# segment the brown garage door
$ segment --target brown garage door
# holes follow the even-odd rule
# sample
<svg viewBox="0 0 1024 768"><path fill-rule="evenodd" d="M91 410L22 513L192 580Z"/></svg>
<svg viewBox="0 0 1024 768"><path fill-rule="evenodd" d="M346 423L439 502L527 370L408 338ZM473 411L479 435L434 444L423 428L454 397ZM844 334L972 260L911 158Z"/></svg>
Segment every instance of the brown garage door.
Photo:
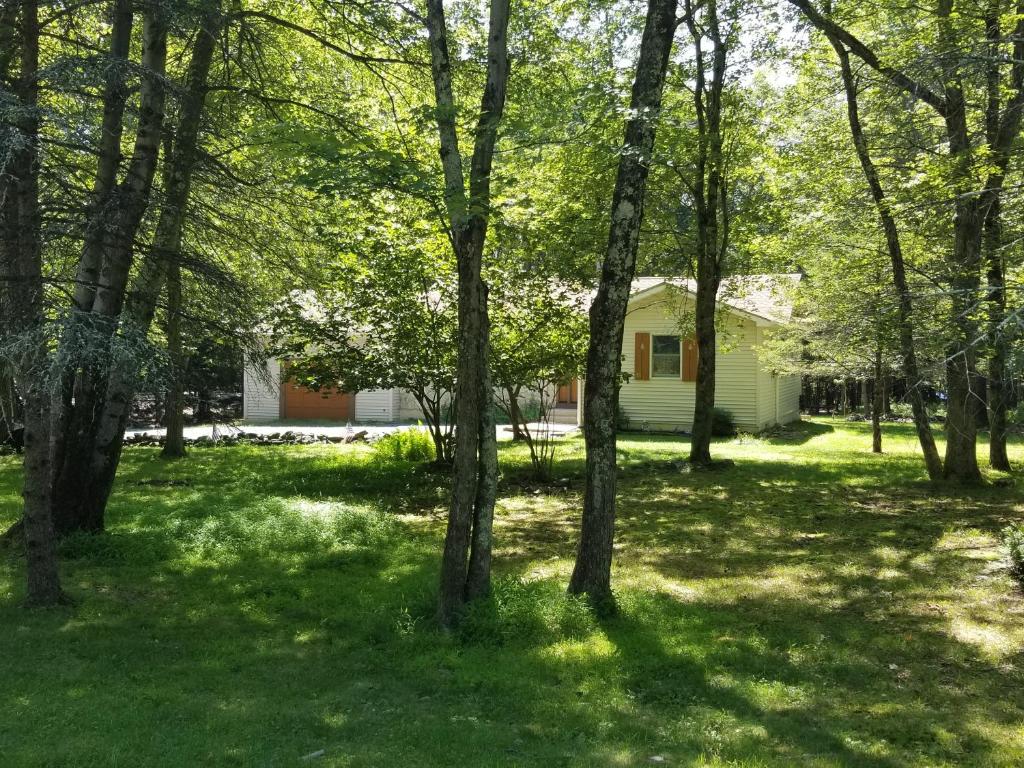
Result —
<svg viewBox="0 0 1024 768"><path fill-rule="evenodd" d="M342 393L334 389L318 391L312 391L289 380L284 383L282 390L281 417L284 419L350 421L354 416L354 395L350 393Z"/></svg>
<svg viewBox="0 0 1024 768"><path fill-rule="evenodd" d="M578 381L574 379L567 383L559 385L557 393L557 398L556 403L558 407L568 407L573 406L577 403L578 397Z"/></svg>

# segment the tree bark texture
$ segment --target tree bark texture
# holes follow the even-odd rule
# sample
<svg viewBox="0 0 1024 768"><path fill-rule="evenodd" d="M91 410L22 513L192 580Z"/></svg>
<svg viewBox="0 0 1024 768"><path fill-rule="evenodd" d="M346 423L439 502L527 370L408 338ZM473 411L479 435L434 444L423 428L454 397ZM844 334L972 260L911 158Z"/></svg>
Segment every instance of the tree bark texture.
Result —
<svg viewBox="0 0 1024 768"><path fill-rule="evenodd" d="M162 203L152 246L148 250L134 282L129 302L123 305L127 293L123 280L117 287L120 301L103 292L109 287L102 275L92 311L110 319L113 332L142 340L150 329L169 264L180 265L181 240L192 177L198 154L198 136L205 104L208 77L214 51L224 20L218 2L209 2L196 35L183 92L175 135L164 164ZM74 434L76 455L85 462L72 468L67 465L73 453L65 451L64 490L77 486L85 491L74 504L62 497L60 506L67 511L67 529L102 530L106 506L118 465L131 402L135 394L140 361L131 360L126 363L82 372L81 380L93 379L87 388L98 396L83 400L89 407L81 417L76 403L75 420L83 426ZM131 197L140 201L141 209L132 214L126 230L137 227L148 201L155 161L163 130L163 84L153 86L153 92L142 98L146 123L137 136L135 158L122 185L134 190ZM152 77L161 77L166 55L166 24L156 15L146 20L151 53L143 58ZM118 337L112 333L108 340L115 351ZM131 245L125 255L125 264L131 265Z"/></svg>
<svg viewBox="0 0 1024 768"><path fill-rule="evenodd" d="M947 406L944 477L961 484L978 484L982 480L977 459L977 410L978 394L975 388L977 352L976 346L979 330L973 317L980 286L979 269L981 261L982 214L978 199L970 185L970 141L967 122L965 98L958 79L950 72L945 87L947 107L944 115L951 157L957 167L958 182L954 186L953 248L948 258L950 270L951 338L946 349Z"/></svg>
<svg viewBox="0 0 1024 768"><path fill-rule="evenodd" d="M495 409L493 398L493 387L489 369L489 322L486 295L482 301L482 320L484 328L480 338L482 363L480 379L480 399L481 405L478 448L480 455L477 483L477 496L474 506L470 553L466 586L466 600L472 600L487 596L490 592L490 584L493 520L498 478Z"/></svg>
<svg viewBox="0 0 1024 768"><path fill-rule="evenodd" d="M18 114L11 123L7 173L3 174L1 221L4 231L0 240L0 288L4 294L3 332L21 338L21 351L14 362L16 383L24 400L24 459L22 528L26 554L27 576L26 602L34 606L51 606L63 601L50 501L51 452L50 439L50 379L42 262L41 219L39 195L39 149L40 123L38 106L40 26L38 0L22 0L17 23L10 16L5 20L15 23L19 65L13 93L18 102Z"/></svg>
<svg viewBox="0 0 1024 768"><path fill-rule="evenodd" d="M697 234L695 329L698 352L694 411L689 462L708 465L711 461L710 446L712 437L716 376L716 339L715 316L717 295L722 277L728 246L728 203L724 168L722 122L722 101L728 48L720 33L716 0L710 0L704 5L705 27L700 27L687 0L685 16L695 49L696 80L693 94L698 137L696 168L691 189L695 207ZM706 75L705 53L702 44L705 33L712 41L710 83Z"/></svg>
<svg viewBox="0 0 1024 768"><path fill-rule="evenodd" d="M94 352L79 366L72 355L71 366L78 371L74 381L74 406L68 418L59 420L65 425L59 464L54 467L54 520L59 535L75 531L99 532L104 529L105 494L100 490L107 484L93 475L93 464L101 422L108 398L107 381L110 376L125 374L123 365L107 363L113 351L131 266L136 234L148 205L158 157L163 124L166 88L167 26L166 10L153 4L145 10L142 34L142 80L139 96L139 122L132 155L124 179L116 184L104 209L110 214L102 222L102 244L96 282L87 319L87 342ZM78 326L84 321L79 313Z"/></svg>
<svg viewBox="0 0 1024 768"><path fill-rule="evenodd" d="M489 219L491 170L498 129L504 109L508 76L507 32L510 0L492 0L490 7L487 74L475 133L468 188L459 146L449 47L443 0L427 0L427 22L440 149L451 241L457 262L459 337L455 409L455 450L450 506L441 566L438 617L440 625L451 628L458 620L466 601L489 592L491 529L497 473L491 385L487 367L489 341L486 288L482 279L482 260Z"/></svg>
<svg viewBox="0 0 1024 768"><path fill-rule="evenodd" d="M989 442L989 460L992 468L1004 471L1011 471L1007 448L1007 409L1008 405L1007 364L1014 329L1007 323L1005 279L1003 259L1003 236L1001 202L1000 197L994 193L1002 188L1009 161L1009 152L998 155L995 171L989 178L990 197L984 220L983 246L986 267L989 352L987 371ZM999 48L1002 42L999 0L989 0L985 19L988 48L986 123L986 137L990 146L998 146L1001 128L1000 119L1002 100L999 72Z"/></svg>
<svg viewBox="0 0 1024 768"><path fill-rule="evenodd" d="M848 121L854 146L883 230L892 271L893 286L897 295L897 325L907 398L910 402L915 428L929 478L935 482L943 477L943 465L932 432L926 405L921 389L923 383L918 365L914 335L913 298L906 274L906 269L898 227L869 150L859 115L857 87L850 64L849 55L843 43L831 34L826 33L839 59L847 106Z"/></svg>
<svg viewBox="0 0 1024 768"><path fill-rule="evenodd" d="M586 451L586 474L582 526L574 569L569 584L570 593L586 595L596 606L612 606L611 571L616 505L616 418L620 382L623 327L635 266L649 165L655 139L655 127L661 103L667 65L676 24L676 0L650 0L632 89L630 117L626 124L624 147L620 156L612 204L610 232L598 290L590 311L590 332L584 393L584 428Z"/></svg>
<svg viewBox="0 0 1024 768"><path fill-rule="evenodd" d="M180 265L183 228L198 151L198 137L205 105L208 77L214 51L224 20L219 3L210 1L194 42L176 134L165 163L164 196L152 246L147 252L131 291L131 298L121 318L121 331L143 338L151 327L159 298L169 268ZM113 366L108 373L105 399L100 413L90 458L92 489L90 496L101 518L112 488L120 458L124 434L138 378L137 366Z"/></svg>
<svg viewBox="0 0 1024 768"><path fill-rule="evenodd" d="M107 235L107 224L115 214L118 171L121 165L125 109L130 90L128 82L130 45L134 19L132 0L115 0L111 8L110 46L106 63L106 75L103 94L103 109L97 165L82 251L77 271L73 312L90 312L95 298Z"/></svg>
<svg viewBox="0 0 1024 768"><path fill-rule="evenodd" d="M171 367L170 379L166 399L164 418L166 433L162 456L166 458L183 458L186 454L183 431L184 427L184 380L186 364L182 341L181 326L182 297L181 270L179 260L175 259L168 267L166 286L167 305L165 330Z"/></svg>
<svg viewBox="0 0 1024 768"><path fill-rule="evenodd" d="M1011 471L1007 450L1007 422L1008 396L1006 379L1008 353L1012 329L1006 325L1006 299L1003 267L1001 226L999 201L995 200L989 210L986 219L986 247L989 330L991 347L988 362L988 399L990 440L989 447L990 466L1002 471Z"/></svg>

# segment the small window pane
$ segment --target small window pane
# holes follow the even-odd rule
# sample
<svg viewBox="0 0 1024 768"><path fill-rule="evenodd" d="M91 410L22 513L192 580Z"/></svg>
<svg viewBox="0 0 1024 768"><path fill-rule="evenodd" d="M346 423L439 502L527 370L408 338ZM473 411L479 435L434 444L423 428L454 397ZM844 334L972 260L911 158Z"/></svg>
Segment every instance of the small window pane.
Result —
<svg viewBox="0 0 1024 768"><path fill-rule="evenodd" d="M680 336L652 336L652 375L660 377L679 377L681 369Z"/></svg>

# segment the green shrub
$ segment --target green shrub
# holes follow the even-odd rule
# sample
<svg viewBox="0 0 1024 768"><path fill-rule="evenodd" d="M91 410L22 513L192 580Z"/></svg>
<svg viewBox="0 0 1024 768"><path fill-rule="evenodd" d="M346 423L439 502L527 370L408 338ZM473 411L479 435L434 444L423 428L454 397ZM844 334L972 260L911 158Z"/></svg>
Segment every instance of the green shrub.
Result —
<svg viewBox="0 0 1024 768"><path fill-rule="evenodd" d="M913 417L912 406L906 402L897 402L892 404L891 409L891 413L895 418L904 419L910 419Z"/></svg>
<svg viewBox="0 0 1024 768"><path fill-rule="evenodd" d="M399 430L382 437L375 442L373 447L375 457L382 460L390 461L426 462L435 459L433 442L428 432L420 428Z"/></svg>
<svg viewBox="0 0 1024 768"><path fill-rule="evenodd" d="M1008 411L1007 418L1009 423L1020 427L1024 427L1024 399L1015 408Z"/></svg>
<svg viewBox="0 0 1024 768"><path fill-rule="evenodd" d="M726 409L714 407L712 417L712 435L716 437L731 437L737 434L734 417L732 413Z"/></svg>
<svg viewBox="0 0 1024 768"><path fill-rule="evenodd" d="M1002 533L1002 540L1004 545L1008 551L1013 575L1019 580L1024 582L1024 527L1020 524L1014 524L1004 529Z"/></svg>
<svg viewBox="0 0 1024 768"><path fill-rule="evenodd" d="M891 406L890 411L891 415L896 418L909 420L913 418L913 410L910 402L894 402ZM931 421L940 422L944 421L946 416L946 406L941 404L932 403L925 405Z"/></svg>

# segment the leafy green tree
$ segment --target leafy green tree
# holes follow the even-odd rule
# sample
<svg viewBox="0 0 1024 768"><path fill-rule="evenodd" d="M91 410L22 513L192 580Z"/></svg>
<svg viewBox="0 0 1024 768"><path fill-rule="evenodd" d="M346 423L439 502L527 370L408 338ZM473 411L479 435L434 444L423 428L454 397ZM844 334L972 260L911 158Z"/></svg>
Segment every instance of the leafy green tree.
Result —
<svg viewBox="0 0 1024 768"><path fill-rule="evenodd" d="M884 23L907 10L876 6L868 24L849 15L855 5L821 9L808 0L789 0L813 26L885 79L889 85L916 101L914 117L923 122L927 131L939 128L947 150L933 157L928 169L933 185L945 194L950 214L945 262L951 336L946 351L946 382L948 398L944 476L957 482L974 483L982 481L976 455L976 395L978 340L986 338L979 328L981 293L980 278L986 217L1001 198L1013 146L1019 134L1024 93L1024 19L1012 3L991 3L984 14L962 14L954 0L943 0L933 8L916 9L912 45L908 46L903 24L897 40L896 25ZM998 35L999 22L1006 18L1012 34ZM982 66L977 66L978 52L987 53ZM971 130L974 125L986 126L984 131ZM929 112L920 115L917 103Z"/></svg>
<svg viewBox="0 0 1024 768"><path fill-rule="evenodd" d="M793 296L787 297L795 303L792 322L770 333L758 349L759 364L776 373L828 379L840 382L845 388L851 380L864 382L866 389L873 393L870 405L865 404L865 415L871 415L873 430L873 451L882 451L881 421L883 408L881 402L886 379L900 364L898 337L898 307L889 290L883 254L866 248L855 255L845 252L832 253L830 258L818 256L814 275L803 280Z"/></svg>
<svg viewBox="0 0 1024 768"><path fill-rule="evenodd" d="M581 375L585 359L587 336L585 292L569 283L555 282L534 271L495 267L487 273L490 286L492 369L497 401L512 423L513 433L527 443L535 473L544 479L549 476L554 450L549 423L558 386L573 381ZM529 415L519 406L524 396L539 406L538 428L531 428Z"/></svg>
<svg viewBox="0 0 1024 768"><path fill-rule="evenodd" d="M115 0L69 6L42 18L35 3L5 3L0 13L2 92L0 96L0 178L28 194L0 195L6 243L0 251L0 272L16 276L29 293L6 292L6 316L22 318L3 327L3 357L24 371L30 361L34 394L28 397L27 380L19 373L22 400L32 405L25 424L33 449L26 454L26 516L10 533L38 537L47 529L102 531L106 503L118 464L127 408L154 356L152 322L170 263L178 264L217 295L230 283L233 330L244 337L244 300L272 283L271 257L280 249L282 221L304 221L297 201L309 203L309 196L282 195L278 178L269 183L266 140L269 124L280 125L284 108L317 115L314 106L279 92L286 82L306 82L306 74L320 65L311 57L296 67L294 39L345 58L353 69L387 61L410 66L401 56L376 56L390 35L363 35L367 48L357 53L340 40L364 19L351 14L323 26L308 8L291 8L287 19L244 4L225 9L215 0L134 4ZM263 237L260 270L252 269L255 235L277 229L276 237ZM246 272L245 291L231 277ZM35 510L49 505L49 525ZM30 359L23 354L30 338L36 347ZM28 248L38 269L20 257Z"/></svg>
<svg viewBox="0 0 1024 768"><path fill-rule="evenodd" d="M345 391L398 387L412 394L419 406L434 443L436 462L450 465L453 459L453 423L450 417L456 381L457 299L454 276L445 244L428 224L417 225L411 222L409 227L382 227L353 238L368 249L348 268L340 271L331 285L312 292L298 292L279 308L274 321L274 351L292 361L290 372L299 382L313 389L335 388Z"/></svg>

